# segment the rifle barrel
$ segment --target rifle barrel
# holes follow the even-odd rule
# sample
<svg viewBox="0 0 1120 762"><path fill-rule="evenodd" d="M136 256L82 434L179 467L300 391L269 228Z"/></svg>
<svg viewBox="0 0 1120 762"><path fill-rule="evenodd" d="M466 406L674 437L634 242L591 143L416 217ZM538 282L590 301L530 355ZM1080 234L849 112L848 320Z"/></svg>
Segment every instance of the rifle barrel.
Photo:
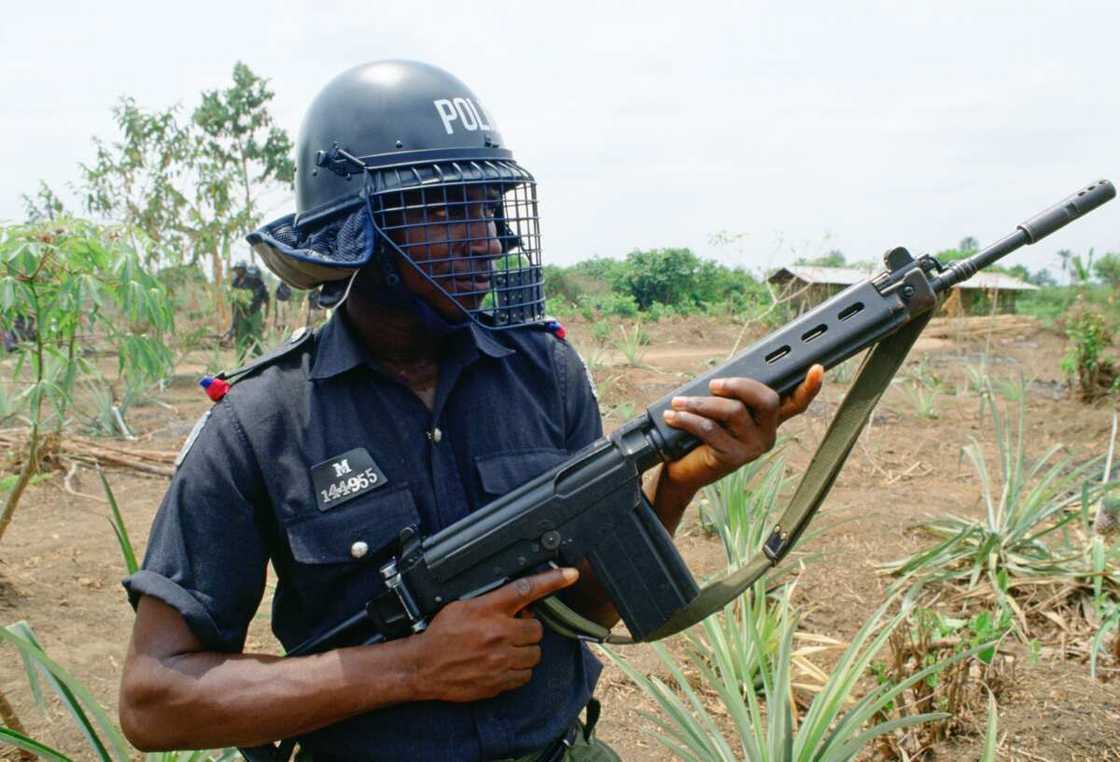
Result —
<svg viewBox="0 0 1120 762"><path fill-rule="evenodd" d="M1055 205L1037 214L1018 226L1015 232L1007 236L967 259L954 263L930 281L935 291L942 292L969 278L977 272L1022 246L1036 243L1055 231L1102 205L1116 196L1116 189L1110 181L1102 179L1086 187Z"/></svg>

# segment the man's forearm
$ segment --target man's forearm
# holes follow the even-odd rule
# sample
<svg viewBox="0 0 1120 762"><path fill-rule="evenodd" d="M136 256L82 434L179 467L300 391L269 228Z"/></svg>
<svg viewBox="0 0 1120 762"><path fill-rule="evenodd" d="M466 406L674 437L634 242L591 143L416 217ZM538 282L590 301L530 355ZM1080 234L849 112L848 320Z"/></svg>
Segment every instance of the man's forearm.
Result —
<svg viewBox="0 0 1120 762"><path fill-rule="evenodd" d="M380 707L423 699L412 667L414 643L405 639L378 645L347 648L299 658L207 652L195 652L164 658L136 657L137 678L123 686L121 720L128 737L141 749L207 748L257 744L304 733Z"/></svg>

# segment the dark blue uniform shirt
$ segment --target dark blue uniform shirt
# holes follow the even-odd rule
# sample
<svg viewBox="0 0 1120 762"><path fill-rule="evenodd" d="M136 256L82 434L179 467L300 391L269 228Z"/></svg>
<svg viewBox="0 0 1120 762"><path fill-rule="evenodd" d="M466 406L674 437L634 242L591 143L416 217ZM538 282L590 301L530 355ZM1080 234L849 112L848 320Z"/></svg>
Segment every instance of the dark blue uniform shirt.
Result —
<svg viewBox="0 0 1120 762"><path fill-rule="evenodd" d="M434 410L377 366L339 312L319 333L248 373L212 410L178 469L155 520L142 570L124 581L134 606L142 593L174 606L209 650L239 652L264 590L266 565L271 559L277 578L271 627L288 650L355 613L380 587L377 550L392 545L403 527L417 524L423 534L433 533L525 482L601 436L601 418L581 360L568 345L536 326L491 333L470 325L452 333L441 368ZM542 747L561 735L588 700L602 667L582 644L545 631L541 661L527 686L472 704L416 702L379 710L326 727L302 740L317 760L472 760L518 756ZM356 496L318 494L311 470L357 448L364 448L385 478ZM354 543L365 543L370 552L358 559Z"/></svg>

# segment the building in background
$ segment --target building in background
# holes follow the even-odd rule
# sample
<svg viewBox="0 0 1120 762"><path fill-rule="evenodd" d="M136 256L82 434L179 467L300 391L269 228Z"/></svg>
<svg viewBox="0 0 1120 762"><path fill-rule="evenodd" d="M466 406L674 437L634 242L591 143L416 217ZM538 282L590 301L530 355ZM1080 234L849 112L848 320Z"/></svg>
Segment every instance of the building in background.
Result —
<svg viewBox="0 0 1120 762"><path fill-rule="evenodd" d="M768 281L788 294L792 294L791 302L799 314L838 293L847 287L864 280L878 272L859 268L791 265L779 269L768 277ZM995 272L981 272L954 288L941 310L950 314L1014 313L1016 299L1020 293L1038 290L1037 286L1006 274Z"/></svg>

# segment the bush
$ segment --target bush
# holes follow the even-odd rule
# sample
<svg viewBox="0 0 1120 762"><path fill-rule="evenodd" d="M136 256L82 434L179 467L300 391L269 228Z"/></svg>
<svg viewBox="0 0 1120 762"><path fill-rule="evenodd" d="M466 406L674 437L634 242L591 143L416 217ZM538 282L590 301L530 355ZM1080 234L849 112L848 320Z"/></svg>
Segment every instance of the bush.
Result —
<svg viewBox="0 0 1120 762"><path fill-rule="evenodd" d="M1084 401L1091 402L1108 395L1120 385L1120 375L1113 361L1103 354L1111 345L1113 336L1103 317L1095 311L1087 310L1073 317L1067 325L1067 336L1072 342L1062 363L1062 369L1072 381L1076 380L1080 398Z"/></svg>
<svg viewBox="0 0 1120 762"><path fill-rule="evenodd" d="M578 305L581 316L586 320L593 321L604 315L628 318L632 318L638 315L638 306L630 295L609 293L601 296L585 295L580 298Z"/></svg>

